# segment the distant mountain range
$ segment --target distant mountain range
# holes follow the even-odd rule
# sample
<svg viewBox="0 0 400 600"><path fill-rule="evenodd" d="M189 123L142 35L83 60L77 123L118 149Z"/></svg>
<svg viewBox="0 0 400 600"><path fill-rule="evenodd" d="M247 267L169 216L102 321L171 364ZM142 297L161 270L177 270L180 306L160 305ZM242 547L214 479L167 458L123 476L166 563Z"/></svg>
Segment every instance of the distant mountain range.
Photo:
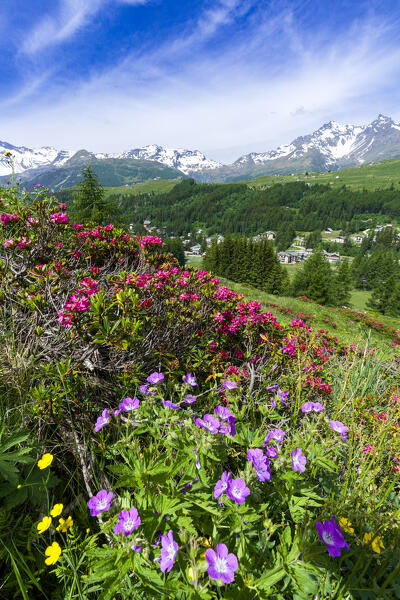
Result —
<svg viewBox="0 0 400 600"><path fill-rule="evenodd" d="M332 171L387 159L400 157L400 124L383 115L379 115L374 121L367 125L342 125L332 120L311 134L298 137L289 144L261 153L252 153L241 156L232 164L224 165L208 158L198 150L173 149L152 145L112 154L92 153L85 150L73 151L58 150L52 146L35 149L14 146L5 142L0 142L0 176L8 176L10 172L9 164L4 156L6 150L12 153L14 168L23 185L29 186L36 182L54 189L71 187L79 181L82 167L90 162L103 185L125 185L154 178L179 179L189 175L200 181L232 181L257 177L261 175Z"/></svg>

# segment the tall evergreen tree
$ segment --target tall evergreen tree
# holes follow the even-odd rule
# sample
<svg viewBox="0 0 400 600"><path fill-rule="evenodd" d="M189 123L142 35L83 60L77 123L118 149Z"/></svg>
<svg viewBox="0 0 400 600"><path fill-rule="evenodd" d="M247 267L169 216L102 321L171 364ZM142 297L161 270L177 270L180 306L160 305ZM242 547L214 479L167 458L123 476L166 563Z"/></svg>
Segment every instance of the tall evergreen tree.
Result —
<svg viewBox="0 0 400 600"><path fill-rule="evenodd" d="M326 259L321 248L317 248L309 258L304 263L303 267L297 271L292 284L292 294L296 296L305 295L320 304L327 304L334 305L334 280L332 270L329 263Z"/></svg>
<svg viewBox="0 0 400 600"><path fill-rule="evenodd" d="M82 170L82 180L77 186L73 196L74 200L73 205L73 212L77 221L84 223L91 222L102 225L109 221L112 215L111 206L104 199L104 188L99 184L98 179L96 174L89 164Z"/></svg>
<svg viewBox="0 0 400 600"><path fill-rule="evenodd" d="M337 270L335 276L335 305L340 306L344 305L349 306L351 297L351 291L353 287L351 268L347 259L345 259L341 264Z"/></svg>
<svg viewBox="0 0 400 600"><path fill-rule="evenodd" d="M400 313L400 308L397 304L399 297L399 282L395 275L391 275L387 280L382 280L373 290L371 296L367 302L367 307L380 312L383 314L388 314L388 308L393 317Z"/></svg>

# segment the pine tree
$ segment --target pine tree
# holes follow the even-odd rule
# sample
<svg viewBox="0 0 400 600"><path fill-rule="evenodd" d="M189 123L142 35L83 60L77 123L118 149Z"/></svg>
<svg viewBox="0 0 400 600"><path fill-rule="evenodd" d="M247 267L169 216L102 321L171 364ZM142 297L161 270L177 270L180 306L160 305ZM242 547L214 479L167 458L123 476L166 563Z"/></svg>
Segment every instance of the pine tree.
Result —
<svg viewBox="0 0 400 600"><path fill-rule="evenodd" d="M398 311L399 307L397 303L400 295L399 288L399 283L395 275L391 275L386 282L386 280L381 281L373 290L371 296L367 302L367 307L380 312L383 314L388 314L388 309L392 315Z"/></svg>
<svg viewBox="0 0 400 600"><path fill-rule="evenodd" d="M296 296L305 295L320 304L327 304L334 305L334 280L332 271L329 263L324 256L321 248L318 248L305 262L302 268L297 271L292 284L292 294Z"/></svg>
<svg viewBox="0 0 400 600"><path fill-rule="evenodd" d="M390 316L396 317L400 317L400 282L396 280L394 288L388 300L386 307L386 314Z"/></svg>
<svg viewBox="0 0 400 600"><path fill-rule="evenodd" d="M337 270L335 277L335 295L334 302L336 306L350 305L351 293L353 286L351 268L347 259L345 259Z"/></svg>
<svg viewBox="0 0 400 600"><path fill-rule="evenodd" d="M97 176L89 164L82 170L82 181L78 184L74 193L73 213L77 221L84 223L92 222L101 225L110 220L111 212L111 206L106 203L104 199L104 188L99 184Z"/></svg>

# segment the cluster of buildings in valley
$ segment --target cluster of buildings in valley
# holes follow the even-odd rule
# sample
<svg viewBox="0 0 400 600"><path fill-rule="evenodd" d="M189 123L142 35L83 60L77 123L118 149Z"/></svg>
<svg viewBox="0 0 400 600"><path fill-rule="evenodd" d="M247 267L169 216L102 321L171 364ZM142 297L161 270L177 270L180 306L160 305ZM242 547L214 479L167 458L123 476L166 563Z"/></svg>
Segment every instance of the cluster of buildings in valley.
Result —
<svg viewBox="0 0 400 600"><path fill-rule="evenodd" d="M293 250L278 253L278 258L282 264L291 264L304 261L313 253L313 249L304 247L306 235L299 235L294 238L293 245ZM393 224L377 225L374 229L366 229L360 233L348 236L348 238L354 245L360 245L365 238L369 236L371 232L378 233L383 230L389 228L393 228ZM202 245L198 243L191 245L192 240L186 236L180 236L185 249L185 256L204 256L205 252L202 249ZM343 244L347 241L344 236L338 235L335 237L330 236L334 233L330 227L322 235L323 241L339 244ZM273 241L276 237L276 233L272 231L267 231L251 237L254 242L265 240ZM155 234L165 235L165 227L157 228L151 225L151 220L144 220L143 225L147 232ZM328 252L324 250L324 253L329 263L334 264L340 263L343 259L339 252ZM211 245L213 237L204 237L207 247ZM224 239L223 234L216 237L217 243L221 243ZM199 229L196 234L203 235L203 230ZM400 229L397 236L400 240Z"/></svg>

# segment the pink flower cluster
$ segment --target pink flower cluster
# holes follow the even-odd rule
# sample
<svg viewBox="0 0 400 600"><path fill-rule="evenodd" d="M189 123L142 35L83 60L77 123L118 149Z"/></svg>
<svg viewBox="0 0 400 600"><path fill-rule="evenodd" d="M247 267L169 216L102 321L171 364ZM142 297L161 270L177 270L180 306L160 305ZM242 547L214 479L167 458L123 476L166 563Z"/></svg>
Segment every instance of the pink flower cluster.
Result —
<svg viewBox="0 0 400 600"><path fill-rule="evenodd" d="M69 297L64 306L64 312L59 310L58 314L59 316L58 321L66 327L70 327L74 317L74 313L86 312L90 305L90 297L92 296L100 290L98 282L87 277L80 282L81 287L77 288L76 293Z"/></svg>
<svg viewBox="0 0 400 600"><path fill-rule="evenodd" d="M63 224L64 223L68 223L68 217L66 213L60 212L56 212L58 213L52 213L50 214L50 218L53 223Z"/></svg>
<svg viewBox="0 0 400 600"><path fill-rule="evenodd" d="M323 391L327 393L331 393L332 389L327 383L322 380L322 377L316 378L318 377L312 377L314 378L307 377L304 384L313 388L317 388L321 391Z"/></svg>
<svg viewBox="0 0 400 600"><path fill-rule="evenodd" d="M162 245L162 239L156 236L151 235L147 235L142 238L139 238L139 243L141 248L145 248L149 246Z"/></svg>
<svg viewBox="0 0 400 600"><path fill-rule="evenodd" d="M32 241L24 236L23 236L17 246L20 249L22 249L31 245Z"/></svg>
<svg viewBox="0 0 400 600"><path fill-rule="evenodd" d="M39 225L39 219L37 219L31 216L28 216L27 219L27 227L30 227Z"/></svg>
<svg viewBox="0 0 400 600"><path fill-rule="evenodd" d="M0 216L1 223L4 225L6 225L11 222L11 223L16 222L19 220L19 216L18 213L13 213L9 214L5 213L1 213Z"/></svg>

